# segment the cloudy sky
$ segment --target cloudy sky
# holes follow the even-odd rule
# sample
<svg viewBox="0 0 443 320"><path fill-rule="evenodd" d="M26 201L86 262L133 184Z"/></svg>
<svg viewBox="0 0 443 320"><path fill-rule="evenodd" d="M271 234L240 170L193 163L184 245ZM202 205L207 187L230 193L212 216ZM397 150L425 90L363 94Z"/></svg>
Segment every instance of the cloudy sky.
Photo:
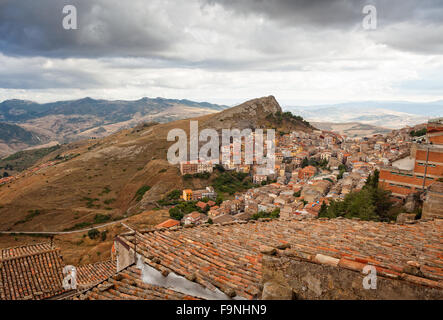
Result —
<svg viewBox="0 0 443 320"><path fill-rule="evenodd" d="M391 100L430 101L443 99L443 0L348 0L288 0L284 1L246 0L157 0L0 0L0 101L13 98L27 99L41 102L86 97L113 99L136 99L146 96L151 97L182 98L219 103L232 104L248 99L273 94L283 104L297 105L369 100ZM77 10L78 30L65 30L62 23L64 16L63 9L64 5L74 5ZM377 29L365 30L362 25L365 15L362 11L365 5L374 5L377 10Z"/></svg>

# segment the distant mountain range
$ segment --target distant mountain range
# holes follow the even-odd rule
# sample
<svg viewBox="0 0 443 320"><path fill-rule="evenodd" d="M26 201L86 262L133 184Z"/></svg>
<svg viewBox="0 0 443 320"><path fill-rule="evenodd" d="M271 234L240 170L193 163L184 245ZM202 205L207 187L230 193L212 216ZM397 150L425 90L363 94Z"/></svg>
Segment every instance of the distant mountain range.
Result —
<svg viewBox="0 0 443 320"><path fill-rule="evenodd" d="M345 123L350 122L357 122L387 128L396 129L407 126L411 126L428 121L428 119L443 116L443 101L436 101L427 103L405 102L354 102L328 105L306 106L288 106L283 108L299 115L311 122Z"/></svg>
<svg viewBox="0 0 443 320"><path fill-rule="evenodd" d="M96 138L105 136L122 129L132 127L141 122L157 122L162 123L185 118L194 117L223 110L226 106L202 102L196 102L188 100L182 100L158 98L144 98L133 101L118 100L114 101L104 100L96 100L88 97L78 100L61 101L41 104L35 102L15 99L0 103L0 157L37 145L49 145L74 141L80 139L95 137Z"/></svg>
<svg viewBox="0 0 443 320"><path fill-rule="evenodd" d="M0 157L32 147L47 147L62 143L66 143L82 139L103 137L123 129L133 127L142 122L155 122L164 123L175 120L200 116L218 112L227 108L228 106L195 101L159 98L144 98L132 101L118 100L98 100L87 97L82 99L47 103L42 104L30 101L12 99L0 103ZM329 105L307 106L287 106L282 109L298 115L322 128L333 128L337 131L352 136L361 136L384 132L389 129L394 129L425 122L430 118L443 116L443 100L429 103L397 102L357 102Z"/></svg>

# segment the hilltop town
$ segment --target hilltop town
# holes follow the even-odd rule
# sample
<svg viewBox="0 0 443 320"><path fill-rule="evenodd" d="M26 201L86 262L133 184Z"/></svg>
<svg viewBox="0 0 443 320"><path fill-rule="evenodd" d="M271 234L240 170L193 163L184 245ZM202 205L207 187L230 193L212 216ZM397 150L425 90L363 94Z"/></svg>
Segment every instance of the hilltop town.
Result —
<svg viewBox="0 0 443 320"><path fill-rule="evenodd" d="M264 151L272 142L276 153L264 155L273 158L274 166L206 160L198 161L183 161L176 165L166 166L156 159L151 160L155 169L148 166L135 175L140 183L131 187L137 193L130 195L128 211L140 208L143 203L149 203L153 209L113 219L94 210L94 199L88 200L95 224L80 224L87 229L71 228L52 233L46 229L39 233L50 237L47 242L32 242L2 249L0 260L0 297L5 300L58 299L90 300L101 299L387 299L399 298L420 299L442 299L443 267L441 258L443 162L442 155L443 120L431 120L427 124L363 138L348 137L331 131L318 130L299 117L282 111L273 96L249 101L238 108L199 119L204 127L217 121L230 128L237 115L252 110L258 114L253 123L258 126L271 125L277 132L273 141L265 140ZM60 177L76 172L74 164L97 159L96 147L109 150L108 144L116 145L115 139L134 135L138 138L161 132L180 124L184 129L189 122L183 120L177 123L141 127L90 144L79 143L80 148L63 157L51 155L39 164L17 175L0 180L9 190L54 172ZM98 251L94 263L74 263L75 276L71 275L60 246L64 235L82 235L77 245L79 251L83 242L89 242L107 251L101 259ZM361 286L367 266L375 268L380 284L379 290L368 290ZM221 147L220 156L227 151L233 160L237 152L244 160L246 149L244 139L239 146L234 142ZM34 210L12 227L26 226L45 215ZM164 174L173 175L178 183L169 183L155 199L149 199L166 183L159 178ZM142 220L156 212L163 212L169 215L153 225ZM143 181L143 175L156 172L150 179L159 184ZM251 122L243 121L241 128L249 127ZM106 236L111 227L114 238ZM7 231L17 236L23 231ZM103 188L102 195L112 192Z"/></svg>
<svg viewBox="0 0 443 320"><path fill-rule="evenodd" d="M269 215L273 212L279 212L280 216L287 218L297 215L318 217L323 204L327 205L332 201L343 201L347 195L360 192L367 184L369 178L376 174L377 186L391 192L387 198L394 204L387 221L394 221L399 215L402 219L405 212L413 220L423 214L423 217L441 217L441 211L435 203L431 208L428 203L436 200L428 193L427 199L424 192L425 187L439 188L443 173L442 168L443 152L441 137L443 123L439 118L428 123L421 131L426 132L419 136L411 135L412 127L393 131L386 135L375 135L363 138L351 138L328 131L314 130L310 132L296 131L281 134L276 137L275 168L268 173L264 167L257 164L239 164L227 163L216 165L209 161L185 162L180 163L181 175L196 176L203 174L212 174L214 170L234 172L250 176L255 186L243 192L236 192L234 199L226 200L216 204L217 194L212 186L207 186L205 190L183 189L181 200L199 202L195 205L200 209L206 210L207 216L194 212L185 215L182 222L199 224L211 220L215 223L249 219L258 214ZM232 143L227 147L233 159L235 149ZM243 143L241 148L243 159L245 147ZM409 172L404 166L409 166ZM422 213L423 201L425 205Z"/></svg>

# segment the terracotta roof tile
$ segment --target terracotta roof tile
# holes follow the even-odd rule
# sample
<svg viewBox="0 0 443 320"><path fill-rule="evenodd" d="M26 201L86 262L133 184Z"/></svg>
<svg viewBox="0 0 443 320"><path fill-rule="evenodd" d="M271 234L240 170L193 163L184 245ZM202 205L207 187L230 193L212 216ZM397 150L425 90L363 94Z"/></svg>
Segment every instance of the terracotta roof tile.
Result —
<svg viewBox="0 0 443 320"><path fill-rule="evenodd" d="M32 245L27 248L23 247L13 249L8 251L9 257L0 259L0 296L2 300L23 300L32 299L37 300L49 298L67 292L62 286L63 276L63 262L58 249L50 249L44 244L41 248L37 245ZM36 252L38 248L47 250Z"/></svg>
<svg viewBox="0 0 443 320"><path fill-rule="evenodd" d="M157 225L156 224L156 228L160 229L161 228L167 228L174 227L180 225L180 221L172 219L169 219L165 221Z"/></svg>
<svg viewBox="0 0 443 320"><path fill-rule="evenodd" d="M0 255L0 260L7 258L15 257L30 254L52 249L50 243L36 243L38 244L25 245L13 247L8 248L0 249L1 254Z"/></svg>
<svg viewBox="0 0 443 320"><path fill-rule="evenodd" d="M115 261L110 260L108 261L100 262L92 264L88 264L77 267L77 284L79 289L91 287L96 284L106 279L115 274L117 270Z"/></svg>
<svg viewBox="0 0 443 320"><path fill-rule="evenodd" d="M420 281L407 277L402 277L402 270L409 260L418 261L422 267L423 281L419 284L442 283L443 264L441 257L443 250L442 234L443 221L434 220L405 226L403 225L342 219L324 220L317 219L301 220L285 220L279 219L268 221L235 222L218 225L206 225L190 228L179 228L136 233L137 241L137 252L145 257L145 263L161 271L166 270L191 279L207 288L218 288L224 292L231 288L239 296L250 299L258 295L261 276L261 254L258 248L262 245L274 247L289 243L292 248L285 250L311 262L332 264L357 271L367 264L375 265L381 276L399 278L416 283ZM134 234L119 235L118 240L133 248Z"/></svg>

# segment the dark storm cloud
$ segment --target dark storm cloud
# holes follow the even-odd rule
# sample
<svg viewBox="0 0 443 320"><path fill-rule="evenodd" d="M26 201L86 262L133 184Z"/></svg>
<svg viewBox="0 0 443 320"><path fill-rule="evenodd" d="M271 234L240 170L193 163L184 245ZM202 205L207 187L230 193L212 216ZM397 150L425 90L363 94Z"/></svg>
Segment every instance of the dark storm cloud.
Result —
<svg viewBox="0 0 443 320"><path fill-rule="evenodd" d="M420 1L412 0L351 0L347 1L343 0L276 0L272 1L262 0L205 0L207 4L218 4L226 8L245 15L252 14L260 14L271 19L277 20L289 25L298 26L326 28L350 28L357 24L361 24L363 15L362 11L365 5L373 5L376 7L379 21L383 24L387 25L392 23L405 21L427 23L442 23L443 17L443 1L439 0L424 0Z"/></svg>
<svg viewBox="0 0 443 320"><path fill-rule="evenodd" d="M7 55L26 56L65 57L114 57L118 56L143 57L168 60L179 65L192 66L196 61L190 62L188 57L183 59L175 45L191 47L196 45L183 30L194 21L181 22L197 10L199 6L177 9L170 2L160 6L152 1L86 0L3 0L0 4L0 52ZM441 53L440 46L436 42L442 42L438 32L430 32L430 36L420 38L419 47L407 37L407 33L416 33L414 26L443 25L443 1L439 0L312 0L278 0L274 1L262 0L198 0L200 5L200 9L217 4L236 15L255 15L280 24L280 37L284 36L286 28L295 27L298 32L321 32L327 30L337 30L345 32L361 25L363 16L362 9L367 4L373 4L377 8L379 28L373 39L399 50ZM79 30L63 30L62 25L63 14L62 9L67 3L77 7ZM256 43L247 43L250 47L271 57L272 53L266 52L263 44L272 43L276 34L268 34L271 38L262 39ZM405 22L402 28L389 29L389 26ZM206 66L213 57L201 59ZM237 65L233 60L226 65ZM398 40L399 36L406 38Z"/></svg>
<svg viewBox="0 0 443 320"><path fill-rule="evenodd" d="M164 32L158 32L156 21L150 14L154 15L154 12L142 12L130 7L131 1L126 6L123 1L103 0L86 1L76 0L37 0L7 0L0 2L0 52L10 55L17 55L34 56L38 55L55 57L76 56L90 57L97 56L154 56L159 52L167 49L173 35ZM77 7L78 25L78 30L64 30L61 24L65 15L62 11L63 7L68 4Z"/></svg>
<svg viewBox="0 0 443 320"><path fill-rule="evenodd" d="M91 74L73 71L72 70L68 73L60 70L55 70L42 73L43 72L30 72L26 70L20 70L22 71L5 72L0 79L0 88L9 89L32 89L67 88L76 88L80 89L99 88L106 84L105 81Z"/></svg>
<svg viewBox="0 0 443 320"><path fill-rule="evenodd" d="M361 10L367 5L374 5L377 10L377 30L370 35L373 40L379 43L387 45L397 50L428 54L443 54L443 0L354 0L350 1L338 0L277 0L273 1L259 0L246 0L242 1L232 0L205 0L208 5L218 4L229 10L245 15L257 14L280 23L284 26L291 26L306 30L340 30L344 32L360 26L364 15Z"/></svg>

